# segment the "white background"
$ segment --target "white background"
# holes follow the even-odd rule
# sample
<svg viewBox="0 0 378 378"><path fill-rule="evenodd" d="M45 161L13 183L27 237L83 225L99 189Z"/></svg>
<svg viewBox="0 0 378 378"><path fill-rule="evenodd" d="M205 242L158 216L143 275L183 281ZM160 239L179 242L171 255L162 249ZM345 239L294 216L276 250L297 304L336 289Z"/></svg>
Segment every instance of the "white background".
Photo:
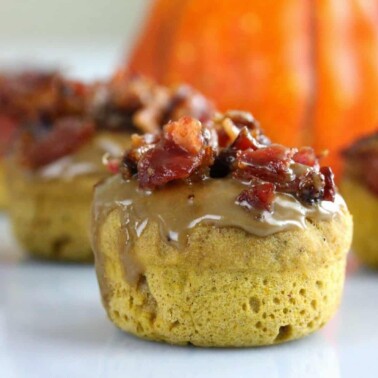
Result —
<svg viewBox="0 0 378 378"><path fill-rule="evenodd" d="M21 65L42 65L65 68L70 75L87 79L108 76L128 51L140 28L141 22L150 3L148 0L0 0L0 68L10 68Z"/></svg>

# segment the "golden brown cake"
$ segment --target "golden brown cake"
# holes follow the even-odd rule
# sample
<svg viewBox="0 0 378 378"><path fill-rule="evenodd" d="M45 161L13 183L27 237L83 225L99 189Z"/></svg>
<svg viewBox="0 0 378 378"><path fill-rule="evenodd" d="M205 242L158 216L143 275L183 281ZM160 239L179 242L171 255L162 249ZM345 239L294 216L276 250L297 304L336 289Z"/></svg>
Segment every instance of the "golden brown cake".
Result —
<svg viewBox="0 0 378 378"><path fill-rule="evenodd" d="M101 132L72 154L61 158L36 170L31 170L10 159L7 166L9 199L9 213L16 238L29 253L35 256L56 260L82 262L94 260L88 237L90 220L90 206L94 184L108 176L109 173L101 163L101 157L107 153L117 154L130 143L129 136L116 135L117 137L110 133Z"/></svg>
<svg viewBox="0 0 378 378"><path fill-rule="evenodd" d="M7 202L7 197L5 185L5 174L4 167L2 161L0 161L0 209L2 209L6 206Z"/></svg>
<svg viewBox="0 0 378 378"><path fill-rule="evenodd" d="M202 119L207 119L213 112L212 105L202 96L190 88L183 86L172 89L161 87L146 79L138 76L129 76L124 73L118 75L107 82L85 85L78 82L73 82L58 76L48 81L43 91L38 91L33 87L29 90L27 113L20 122L21 131L11 155L7 160L7 173L10 204L9 211L16 237L27 251L35 256L57 260L76 261L86 261L94 259L89 241L90 207L93 187L96 183L109 175L112 160L121 156L124 149L131 145L131 132L137 130L153 132L158 130L166 117L175 119L183 112L197 115ZM10 96L14 105L8 113L16 114L25 98L25 91ZM105 155L109 170L101 163Z"/></svg>
<svg viewBox="0 0 378 378"><path fill-rule="evenodd" d="M353 251L363 263L372 268L378 268L378 241L377 237L378 229L377 221L378 215L378 133L371 135L359 140L353 145L344 151L345 165L345 170L341 185L341 190L347 202L354 219Z"/></svg>
<svg viewBox="0 0 378 378"><path fill-rule="evenodd" d="M352 219L340 195L336 193L331 170L326 167L319 168L316 156L311 148L294 149L272 144L262 134L256 122L246 113L231 112L205 125L191 118L184 118L166 125L160 136L134 138L133 148L126 152L119 166L119 173L97 185L93 202L92 241L103 304L112 322L123 330L150 340L210 347L239 347L275 344L303 337L322 327L335 313L341 298L345 273L346 255L351 242Z"/></svg>
<svg viewBox="0 0 378 378"><path fill-rule="evenodd" d="M60 90L64 88L61 76L56 71L29 70L31 71L13 72L14 71L0 73L0 209L6 207L8 203L5 176L4 160L15 138L16 134L20 130L20 125L31 121L36 122L42 115L47 118L54 117L58 111L57 101L61 101ZM77 111L76 102L71 104L70 113L73 114ZM64 107L68 106L67 102Z"/></svg>

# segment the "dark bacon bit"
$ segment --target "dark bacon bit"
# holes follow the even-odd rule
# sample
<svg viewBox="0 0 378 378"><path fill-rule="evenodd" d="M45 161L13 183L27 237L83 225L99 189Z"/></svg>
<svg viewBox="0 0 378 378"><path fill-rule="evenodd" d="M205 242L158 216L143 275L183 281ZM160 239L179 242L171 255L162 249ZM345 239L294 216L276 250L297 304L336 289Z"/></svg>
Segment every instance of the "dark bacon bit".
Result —
<svg viewBox="0 0 378 378"><path fill-rule="evenodd" d="M23 163L27 166L33 169L39 168L75 151L87 142L92 136L94 132L94 125L77 118L71 118L67 117L58 120L50 132L36 140L33 140L32 134L24 134L23 139L23 144L22 148L23 152Z"/></svg>
<svg viewBox="0 0 378 378"><path fill-rule="evenodd" d="M174 180L185 180L189 182L209 178L221 178L232 174L233 178L244 182L248 187L236 198L236 203L250 210L252 208L263 211L271 211L276 192L290 194L306 205L310 206L323 200L334 201L336 192L331 169L327 167L319 168L318 160L312 148L295 149L276 144L270 144L263 136L257 124L247 113L231 112L219 122L219 116L213 123L209 122L204 124L190 117L182 117L178 121L168 123L160 134L133 137L133 148L125 154L120 169L123 177L128 178L136 174L141 188L152 190ZM223 132L228 135L230 143L222 148L219 141ZM267 143L263 144L264 139Z"/></svg>
<svg viewBox="0 0 378 378"><path fill-rule="evenodd" d="M240 111L228 111L223 115L219 114L214 118L215 126L218 131L219 137L219 145L222 147L226 147L233 143L239 134L240 130L246 127L251 137L253 137L258 143L268 145L266 144L270 144L270 140L264 135L262 130L258 122L254 118L251 113Z"/></svg>
<svg viewBox="0 0 378 378"><path fill-rule="evenodd" d="M189 117L184 117L176 122L171 122L166 125L164 129L163 138L152 148L142 155L137 165L139 185L144 189L154 189L173 180L186 179L200 167L206 155L205 140L203 136L202 126L200 122Z"/></svg>
<svg viewBox="0 0 378 378"><path fill-rule="evenodd" d="M132 175L136 174L138 170L137 166L141 158L147 151L151 149L159 142L160 138L160 134L145 134L142 136L135 134L131 136L132 143L132 147L124 156L120 164L120 171L124 179L129 179Z"/></svg>
<svg viewBox="0 0 378 378"><path fill-rule="evenodd" d="M308 204L312 204L324 198L324 192L325 180L323 175L313 171L310 171L300 180L298 184L297 197L303 202Z"/></svg>
<svg viewBox="0 0 378 378"><path fill-rule="evenodd" d="M229 148L222 150L215 159L214 165L211 168L211 176L217 178L226 177L231 171L234 163L236 159L237 151L239 150L243 151L249 149L256 150L261 146L251 135L248 129L244 126L240 131L238 135L234 141Z"/></svg>
<svg viewBox="0 0 378 378"><path fill-rule="evenodd" d="M272 211L272 205L275 195L275 185L271 183L262 183L258 184L254 184L249 188L243 191L237 196L235 203L249 210L253 209L269 211Z"/></svg>
<svg viewBox="0 0 378 378"><path fill-rule="evenodd" d="M6 153L12 143L13 140L16 134L17 128L18 128L18 124L13 118L3 115L0 114L0 157Z"/></svg>
<svg viewBox="0 0 378 378"><path fill-rule="evenodd" d="M321 173L324 177L325 182L324 189L324 194L323 198L324 200L333 202L335 199L336 192L335 188L334 175L330 167L321 167L320 170Z"/></svg>
<svg viewBox="0 0 378 378"><path fill-rule="evenodd" d="M292 170L290 169L291 159L294 153L293 150L280 145L269 145L257 150L248 149L244 151L238 151L236 158L234 176L239 179L244 180L250 180L256 178L272 182L288 182L294 179Z"/></svg>
<svg viewBox="0 0 378 378"><path fill-rule="evenodd" d="M311 167L318 165L318 160L314 151L313 148L309 147L303 147L299 149L299 151L294 154L293 159L296 163L302 164Z"/></svg>
<svg viewBox="0 0 378 378"><path fill-rule="evenodd" d="M162 119L164 110L169 105L170 95L168 88L163 87L144 77L136 75L131 75L126 72L119 72L111 81L97 84L93 89L91 94L89 104L90 112L96 123L98 129L107 129L113 131L134 131L138 129L143 132L148 133L158 132L162 123Z"/></svg>
<svg viewBox="0 0 378 378"><path fill-rule="evenodd" d="M173 142L176 145L193 155L198 154L203 146L202 126L201 122L190 117L186 116L181 118L178 122L170 122L166 125L164 130L166 139Z"/></svg>
<svg viewBox="0 0 378 378"><path fill-rule="evenodd" d="M214 106L208 99L188 85L181 85L172 90L170 103L165 112L163 120L167 122L173 120L177 120L186 115L190 116L197 119L201 122L206 122L211 120L215 112Z"/></svg>
<svg viewBox="0 0 378 378"><path fill-rule="evenodd" d="M23 123L40 122L50 122L61 116L70 116L82 114L86 106L85 99L86 101L87 87L82 83L64 79L58 72L30 71L7 75L0 77L0 103L1 113L12 117L18 121Z"/></svg>
<svg viewBox="0 0 378 378"><path fill-rule="evenodd" d="M241 150L243 151L249 149L256 150L259 148L264 147L260 144L259 144L255 138L253 138L247 127L243 127L240 131L237 137L234 141L230 147L231 149L236 150Z"/></svg>
<svg viewBox="0 0 378 378"><path fill-rule="evenodd" d="M182 85L176 88L169 88L158 85L150 79L121 70L115 76L112 81L97 84L92 91L90 102L90 112L97 123L97 127L117 131L132 131L139 130L145 133L152 133L159 132L163 125L170 121L176 121L184 115L189 115L201 121L209 121L215 112L214 107L210 101L190 87Z"/></svg>

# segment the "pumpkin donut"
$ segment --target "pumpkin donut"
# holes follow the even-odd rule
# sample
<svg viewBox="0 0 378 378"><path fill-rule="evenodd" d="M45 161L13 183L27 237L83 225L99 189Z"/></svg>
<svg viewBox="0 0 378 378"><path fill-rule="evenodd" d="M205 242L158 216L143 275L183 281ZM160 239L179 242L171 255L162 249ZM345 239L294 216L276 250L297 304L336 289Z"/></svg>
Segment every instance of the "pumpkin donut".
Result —
<svg viewBox="0 0 378 378"><path fill-rule="evenodd" d="M206 120L206 112L212 112L212 107L201 95L184 86L173 89L161 87L144 78L136 76L124 76L113 78L107 82L86 85L60 78L45 96L50 100L51 93L57 93L47 120L46 113L41 111L40 103L33 108L34 114L24 122L13 152L7 161L8 186L10 199L9 211L16 237L28 252L41 258L70 261L87 261L93 259L93 254L89 243L88 232L90 221L90 206L94 184L108 176L109 172L102 163L102 158L108 156L109 170L113 157L121 156L124 149L130 146L132 133L136 130L153 132L158 130L165 117L173 118L182 111L197 114ZM54 87L59 85L59 91Z"/></svg>
<svg viewBox="0 0 378 378"><path fill-rule="evenodd" d="M353 251L363 263L372 268L378 268L378 243L377 236L378 228L377 224L378 206L378 132L374 133L361 139L360 139L343 152L345 163L345 170L341 186L341 190L346 200L355 220L353 242Z"/></svg>
<svg viewBox="0 0 378 378"><path fill-rule="evenodd" d="M41 107L46 114L49 112L51 104L47 99L53 96L45 96L51 86L52 82L57 79L58 74L53 71L25 71L20 73L10 72L4 73L0 73L0 208L5 208L8 202L6 189L4 159L10 147L21 122L32 117L33 110L39 102Z"/></svg>
<svg viewBox="0 0 378 378"><path fill-rule="evenodd" d="M160 135L134 137L132 148L126 152L119 164L119 173L96 185L92 210L92 243L95 255L95 264L104 306L112 322L123 330L143 338L177 344L191 344L207 347L239 347L275 344L303 337L322 327L335 313L342 295L347 251L351 243L352 219L342 198L335 190L332 171L327 167L320 167L312 148L294 149L270 143L250 114L230 111L205 124L189 116L165 125Z"/></svg>

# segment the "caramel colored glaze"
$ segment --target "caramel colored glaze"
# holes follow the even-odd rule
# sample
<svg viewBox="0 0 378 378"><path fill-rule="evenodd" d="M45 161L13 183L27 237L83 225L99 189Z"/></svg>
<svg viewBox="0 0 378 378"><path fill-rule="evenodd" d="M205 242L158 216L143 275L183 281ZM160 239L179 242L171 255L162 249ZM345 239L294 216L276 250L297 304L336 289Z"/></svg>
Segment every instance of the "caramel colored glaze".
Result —
<svg viewBox="0 0 378 378"><path fill-rule="evenodd" d="M107 153L115 157L122 156L124 149L130 147L130 134L110 133L102 132L97 134L92 140L77 151L74 154L66 156L50 164L39 169L36 173L36 177L46 179L57 179L70 180L77 176L91 174L105 173L107 172L106 168L102 162L102 157Z"/></svg>
<svg viewBox="0 0 378 378"><path fill-rule="evenodd" d="M140 236L149 222L158 223L162 240L172 244L180 250L186 245L190 229L201 223L211 224L217 227L237 227L257 236L266 237L277 232L294 229L305 229L307 219L319 220L329 220L340 211L342 207L346 206L341 196L337 194L336 199L334 203L326 201L307 207L303 205L290 194L278 194L273 204L273 209L272 213L245 209L235 203L235 198L246 186L242 183L231 178L227 179L210 179L192 184L182 183L176 183L166 186L162 189L151 192L144 192L138 188L138 182L134 179L125 181L119 175L110 178L96 186L93 207L92 234L92 241L98 267L99 279L102 280L102 263L97 252L97 239L100 229L107 215L118 206L122 208L121 226L123 229L119 248L126 278L131 282L136 282L143 271L141 264L132 253L133 241Z"/></svg>

